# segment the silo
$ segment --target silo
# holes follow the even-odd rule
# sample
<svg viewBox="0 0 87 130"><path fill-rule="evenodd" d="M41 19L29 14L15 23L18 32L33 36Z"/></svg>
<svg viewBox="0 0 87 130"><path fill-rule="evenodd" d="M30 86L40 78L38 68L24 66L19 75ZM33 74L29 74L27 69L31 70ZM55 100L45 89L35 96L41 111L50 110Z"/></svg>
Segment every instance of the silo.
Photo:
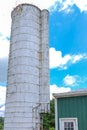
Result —
<svg viewBox="0 0 87 130"><path fill-rule="evenodd" d="M48 38L49 40L48 33L48 18L49 14L47 10L42 10L42 11L37 7L33 5L27 4L22 4L18 6L12 11L12 22L11 33L10 50L9 59L8 72L7 85L6 102L5 119L4 126L4 130L40 130L41 126L41 113L45 113L49 112L49 83L49 49L48 42L49 44Z"/></svg>
<svg viewBox="0 0 87 130"><path fill-rule="evenodd" d="M41 13L41 37L40 52L41 52L40 55L40 95L41 111L42 113L47 112L48 112L49 108L49 97L50 99L49 94L49 86L48 88L49 84L49 44L48 46L49 40L49 34L48 36L49 32L49 26L48 22L49 12L46 10L42 10Z"/></svg>

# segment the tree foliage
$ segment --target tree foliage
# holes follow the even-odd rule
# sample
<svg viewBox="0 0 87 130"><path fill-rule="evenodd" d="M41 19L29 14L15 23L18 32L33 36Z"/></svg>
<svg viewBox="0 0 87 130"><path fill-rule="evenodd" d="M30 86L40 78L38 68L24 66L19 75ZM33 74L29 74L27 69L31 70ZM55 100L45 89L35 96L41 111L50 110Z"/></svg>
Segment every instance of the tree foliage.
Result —
<svg viewBox="0 0 87 130"><path fill-rule="evenodd" d="M54 104L54 100L53 98L50 102L50 114L43 114L43 129L46 130L55 130L55 113Z"/></svg>
<svg viewBox="0 0 87 130"><path fill-rule="evenodd" d="M3 130L4 128L4 118L0 117L0 130Z"/></svg>

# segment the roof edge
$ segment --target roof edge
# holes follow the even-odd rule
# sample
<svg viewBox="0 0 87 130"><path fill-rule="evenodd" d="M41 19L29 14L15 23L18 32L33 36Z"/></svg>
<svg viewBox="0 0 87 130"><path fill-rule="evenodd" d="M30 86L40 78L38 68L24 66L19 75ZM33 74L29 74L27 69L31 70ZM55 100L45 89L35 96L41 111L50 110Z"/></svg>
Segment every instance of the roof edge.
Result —
<svg viewBox="0 0 87 130"><path fill-rule="evenodd" d="M69 97L82 96L86 96L87 94L87 89L85 90L81 90L68 92L62 93L53 93L53 96L56 98L60 98Z"/></svg>

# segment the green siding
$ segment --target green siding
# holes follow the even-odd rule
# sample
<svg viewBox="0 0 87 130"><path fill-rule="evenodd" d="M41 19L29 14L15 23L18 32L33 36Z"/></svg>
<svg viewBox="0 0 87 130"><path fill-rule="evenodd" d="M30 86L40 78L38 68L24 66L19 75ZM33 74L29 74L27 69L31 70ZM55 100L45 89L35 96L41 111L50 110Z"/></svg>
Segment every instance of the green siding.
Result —
<svg viewBox="0 0 87 130"><path fill-rule="evenodd" d="M57 101L58 107L57 105L58 109L58 119L60 118L69 118L73 117L71 118L76 117L78 118L78 130L87 130L87 96L80 96L78 97L71 97L59 98ZM59 120L58 120L58 124L59 124ZM59 128L57 129L59 130Z"/></svg>

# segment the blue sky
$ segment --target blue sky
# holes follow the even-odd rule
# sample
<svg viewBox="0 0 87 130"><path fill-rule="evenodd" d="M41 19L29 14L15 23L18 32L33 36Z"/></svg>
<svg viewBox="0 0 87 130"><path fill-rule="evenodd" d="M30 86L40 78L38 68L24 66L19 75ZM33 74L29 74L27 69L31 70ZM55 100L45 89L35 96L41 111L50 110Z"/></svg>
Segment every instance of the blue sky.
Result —
<svg viewBox="0 0 87 130"><path fill-rule="evenodd" d="M59 11L58 10L59 6L57 9L51 13L50 14L50 48L55 48L55 53L59 52L57 51L61 52L61 55L60 60L64 60L63 58L66 56L70 56L70 59L67 59L68 57L65 59L68 60L65 64L61 63L61 65L59 64L52 68L51 67L50 74L50 83L51 85L55 84L59 87L68 87L72 90L82 89L83 88L87 88L87 71L86 67L87 63L87 35L86 37L87 31L87 12L85 11L81 11L75 4L69 8L69 11L66 9ZM54 56L58 56L57 54ZM55 60L59 60L58 58ZM69 81L70 79L70 83ZM75 60L77 61L74 61Z"/></svg>
<svg viewBox="0 0 87 130"><path fill-rule="evenodd" d="M3 114L4 108L6 91L7 73L8 58L9 50L10 31L11 21L11 11L17 4L25 2L30 3L34 4L42 9L46 8L47 9L48 9L50 13L49 22L49 33L50 37L49 39L49 43L50 49L49 47L50 61L50 94L54 93L65 92L73 90L82 89L86 89L87 87L87 67L86 69L87 63L87 4L86 0L44 0L43 4L40 0L31 0L28 2L28 0L17 0L19 1L13 0L4 1L6 0L0 0L0 106L4 105L0 109L0 115Z"/></svg>

